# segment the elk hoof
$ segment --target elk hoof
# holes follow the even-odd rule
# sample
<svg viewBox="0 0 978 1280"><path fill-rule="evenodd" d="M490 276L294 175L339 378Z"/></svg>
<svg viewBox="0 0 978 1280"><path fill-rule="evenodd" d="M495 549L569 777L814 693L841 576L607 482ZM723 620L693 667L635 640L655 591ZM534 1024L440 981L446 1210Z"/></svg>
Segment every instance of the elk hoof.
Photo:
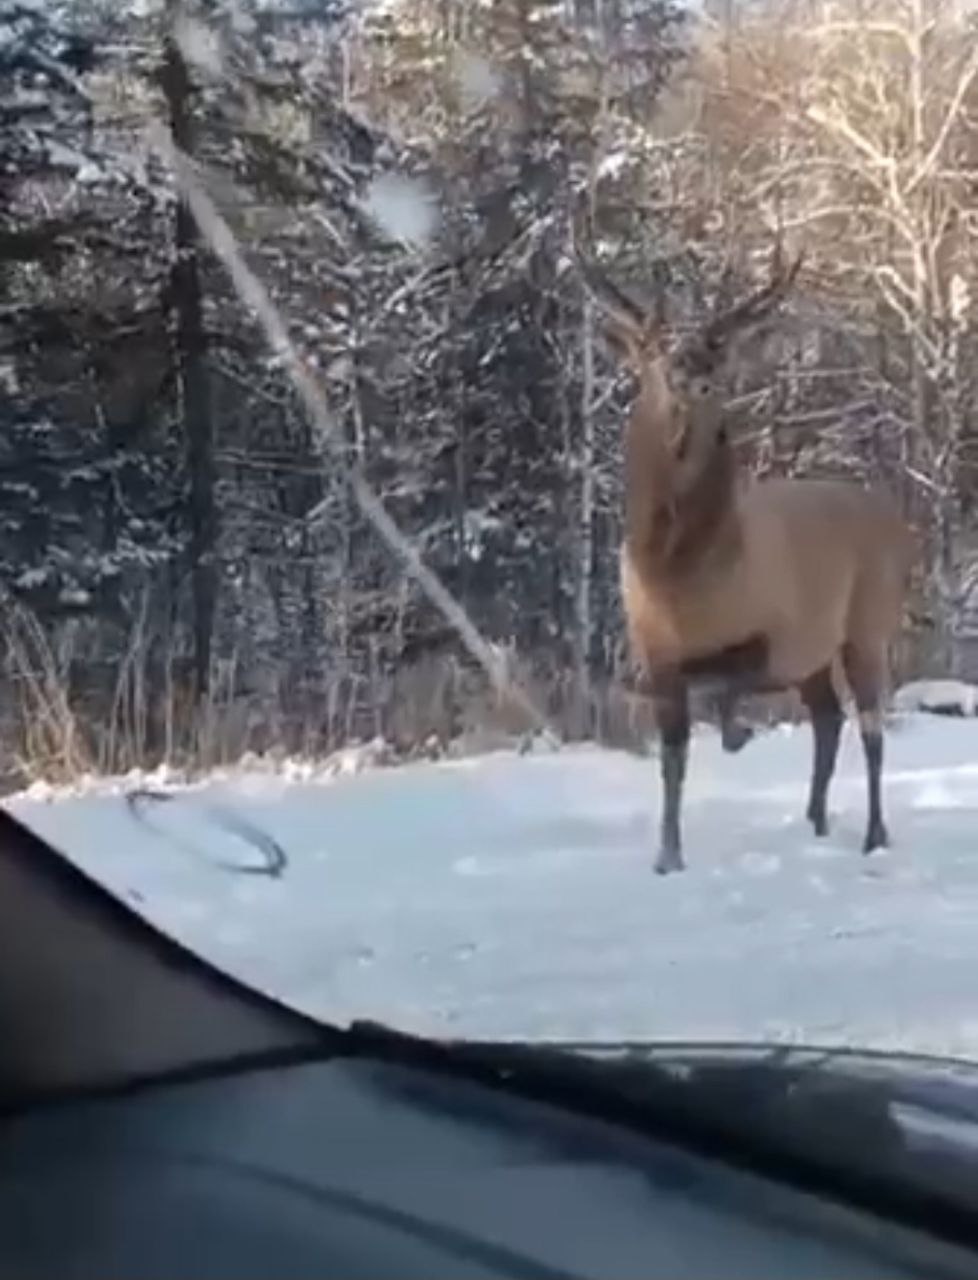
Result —
<svg viewBox="0 0 978 1280"><path fill-rule="evenodd" d="M724 751L731 754L739 752L754 737L754 729L747 723L739 721L724 723L721 730L721 743Z"/></svg>
<svg viewBox="0 0 978 1280"><path fill-rule="evenodd" d="M816 837L821 838L828 836L828 824L825 812L821 810L810 807L805 815L811 824Z"/></svg>
<svg viewBox="0 0 978 1280"><path fill-rule="evenodd" d="M889 838L887 830L883 822L871 825L866 835L863 845L863 854L868 855L877 849L889 847Z"/></svg>
<svg viewBox="0 0 978 1280"><path fill-rule="evenodd" d="M653 867L657 875L663 875L684 870L685 866L680 850L675 848L662 847Z"/></svg>

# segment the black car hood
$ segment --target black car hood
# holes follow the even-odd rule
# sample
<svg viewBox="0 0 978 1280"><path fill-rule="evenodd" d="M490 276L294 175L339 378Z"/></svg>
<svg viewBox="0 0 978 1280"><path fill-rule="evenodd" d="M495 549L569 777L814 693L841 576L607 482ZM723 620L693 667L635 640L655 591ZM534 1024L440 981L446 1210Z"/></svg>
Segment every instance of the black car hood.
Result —
<svg viewBox="0 0 978 1280"><path fill-rule="evenodd" d="M917 1055L801 1045L609 1042L433 1042L402 1035L371 1024L356 1024L349 1030L363 1053L393 1054L400 1060L494 1084L509 1091L598 1116L800 1186L899 1214L909 1221L926 1219L957 1236L978 1234L978 1069L966 1061Z"/></svg>

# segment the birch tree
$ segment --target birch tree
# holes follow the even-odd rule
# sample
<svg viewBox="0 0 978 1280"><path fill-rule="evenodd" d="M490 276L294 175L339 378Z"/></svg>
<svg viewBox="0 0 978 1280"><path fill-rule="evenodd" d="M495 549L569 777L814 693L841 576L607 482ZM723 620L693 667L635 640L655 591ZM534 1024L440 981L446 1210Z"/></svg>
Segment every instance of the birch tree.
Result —
<svg viewBox="0 0 978 1280"><path fill-rule="evenodd" d="M735 28L734 78L717 96L732 117L777 119L754 175L755 205L762 190L778 192L783 231L807 246L824 308L843 323L854 380L847 393L877 437L860 443L862 459L879 467L892 457L908 513L921 533L925 553L921 603L938 632L945 662L954 666L954 639L969 585L972 550L962 518L973 484L968 454L978 391L974 376L975 332L971 281L976 261L975 164L978 159L978 50L973 19L949 0L868 0L857 11L829 0L797 0L787 5L752 7Z"/></svg>

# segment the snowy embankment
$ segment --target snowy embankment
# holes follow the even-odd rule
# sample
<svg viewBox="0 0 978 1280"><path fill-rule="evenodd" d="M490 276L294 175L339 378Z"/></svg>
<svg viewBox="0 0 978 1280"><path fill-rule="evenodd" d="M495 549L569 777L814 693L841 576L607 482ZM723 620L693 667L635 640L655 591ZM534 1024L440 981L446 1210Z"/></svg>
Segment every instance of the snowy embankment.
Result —
<svg viewBox="0 0 978 1280"><path fill-rule="evenodd" d="M978 686L956 679L924 679L910 682L898 689L893 700L893 708L900 713L922 711L949 715L970 716L978 715Z"/></svg>
<svg viewBox="0 0 978 1280"><path fill-rule="evenodd" d="M899 721L888 738L886 796L894 848L867 859L858 852L864 824L864 776L858 734L847 724L832 800L832 835L817 842L801 819L811 756L808 726L765 733L736 758L723 755L711 730L694 741L686 820L687 873L663 879L651 872L657 791L655 762L590 747L523 756L503 753L461 762L414 765L337 778L245 769L221 775L135 817L116 782L73 793L25 793L7 800L10 809L164 929L248 981L330 1020L366 1016L430 1033L512 1037L784 1038L978 1054L978 723L916 714ZM254 851L213 821L224 808L273 835L289 856L281 879L234 874L216 863L254 860Z"/></svg>

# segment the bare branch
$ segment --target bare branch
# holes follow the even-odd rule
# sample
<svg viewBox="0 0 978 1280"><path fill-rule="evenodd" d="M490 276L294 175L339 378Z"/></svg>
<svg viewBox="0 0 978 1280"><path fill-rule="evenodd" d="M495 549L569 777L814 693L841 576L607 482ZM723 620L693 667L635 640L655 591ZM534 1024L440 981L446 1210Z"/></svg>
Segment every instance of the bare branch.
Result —
<svg viewBox="0 0 978 1280"><path fill-rule="evenodd" d="M880 170L886 170L892 167L893 159L878 148L845 117L837 112L830 112L817 105L811 105L804 110L805 117L818 126L842 138Z"/></svg>
<svg viewBox="0 0 978 1280"><path fill-rule="evenodd" d="M861 20L857 21L843 22L838 21L819 24L805 30L804 34L809 37L817 37L825 35L855 35L870 34L891 36L901 41L908 50L912 49L912 37L907 29L894 22Z"/></svg>
<svg viewBox="0 0 978 1280"><path fill-rule="evenodd" d="M926 178L938 161L966 96L978 74L978 46L976 46L963 70L937 135L930 149L911 178L905 190L908 195Z"/></svg>

